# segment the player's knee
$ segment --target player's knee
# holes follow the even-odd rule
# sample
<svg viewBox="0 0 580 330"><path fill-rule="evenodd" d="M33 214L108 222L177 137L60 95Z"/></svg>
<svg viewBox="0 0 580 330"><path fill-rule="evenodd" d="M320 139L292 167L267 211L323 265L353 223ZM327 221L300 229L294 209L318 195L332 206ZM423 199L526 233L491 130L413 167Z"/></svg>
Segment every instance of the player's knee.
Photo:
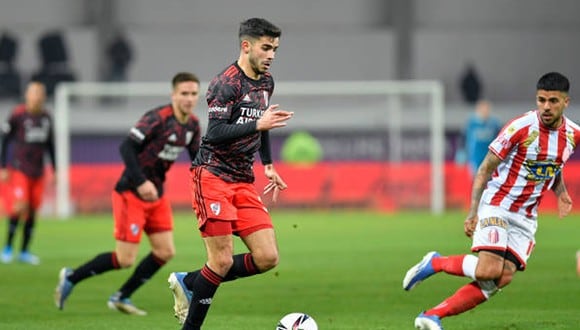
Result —
<svg viewBox="0 0 580 330"><path fill-rule="evenodd" d="M119 253L117 253L116 258L117 256L117 261L120 268L128 268L132 266L135 262L136 258L136 256L127 254Z"/></svg>
<svg viewBox="0 0 580 330"><path fill-rule="evenodd" d="M153 253L156 257L166 262L170 260L174 257L176 252L174 247L165 247L167 248L153 250Z"/></svg>
<svg viewBox="0 0 580 330"><path fill-rule="evenodd" d="M502 275L497 281L496 279L497 286L500 288L502 288L510 284L514 276L514 272L513 272L506 270L505 270Z"/></svg>
<svg viewBox="0 0 580 330"><path fill-rule="evenodd" d="M261 272L265 272L275 267L279 262L279 255L277 251L263 251L265 252L253 254L254 262L260 271Z"/></svg>
<svg viewBox="0 0 580 330"><path fill-rule="evenodd" d="M223 276L224 275L230 270L233 265L234 261L231 255L229 256L221 256L208 261L208 264L210 268L211 269L215 272Z"/></svg>
<svg viewBox="0 0 580 330"><path fill-rule="evenodd" d="M499 279L502 275L502 268L500 267L482 267L478 266L476 269L475 276L478 281L494 281Z"/></svg>

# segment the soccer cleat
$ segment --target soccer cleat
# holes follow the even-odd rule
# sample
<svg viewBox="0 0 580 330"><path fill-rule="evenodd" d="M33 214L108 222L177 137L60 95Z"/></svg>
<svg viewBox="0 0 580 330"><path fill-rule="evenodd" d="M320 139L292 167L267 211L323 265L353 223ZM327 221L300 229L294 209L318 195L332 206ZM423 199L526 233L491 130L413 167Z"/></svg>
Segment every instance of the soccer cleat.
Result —
<svg viewBox="0 0 580 330"><path fill-rule="evenodd" d="M147 315L147 312L138 308L133 304L129 298L125 298L121 299L120 297L121 293L117 292L111 295L107 303L108 307L113 310L117 310L124 313L132 315L144 316Z"/></svg>
<svg viewBox="0 0 580 330"><path fill-rule="evenodd" d="M169 287L172 291L174 299L174 314L180 324L183 325L187 317L188 312L191 301L192 300L193 292L187 288L183 280L187 273L185 272L174 272L170 274L168 279Z"/></svg>
<svg viewBox="0 0 580 330"><path fill-rule="evenodd" d="M435 273L431 262L434 257L440 256L440 254L434 251L430 251L432 252L427 253L420 262L408 270L404 278L403 283L403 288L408 291L412 289L422 281L426 279Z"/></svg>
<svg viewBox="0 0 580 330"><path fill-rule="evenodd" d="M19 262L26 263L32 265L38 265L40 264L40 260L37 256L25 251L24 251L20 253L18 260Z"/></svg>
<svg viewBox="0 0 580 330"><path fill-rule="evenodd" d="M5 246L0 256L0 261L3 263L8 263L12 262L13 258L12 247L9 246Z"/></svg>
<svg viewBox="0 0 580 330"><path fill-rule="evenodd" d="M443 328L441 324L441 321L439 317L435 315L425 315L424 313L420 313L416 318L414 324L416 329L425 330L443 330Z"/></svg>
<svg viewBox="0 0 580 330"><path fill-rule="evenodd" d="M69 268L62 268L59 273L59 280L55 290L54 297L55 304L61 311L64 307L64 303L72 291L74 284L70 282L67 278L73 271Z"/></svg>

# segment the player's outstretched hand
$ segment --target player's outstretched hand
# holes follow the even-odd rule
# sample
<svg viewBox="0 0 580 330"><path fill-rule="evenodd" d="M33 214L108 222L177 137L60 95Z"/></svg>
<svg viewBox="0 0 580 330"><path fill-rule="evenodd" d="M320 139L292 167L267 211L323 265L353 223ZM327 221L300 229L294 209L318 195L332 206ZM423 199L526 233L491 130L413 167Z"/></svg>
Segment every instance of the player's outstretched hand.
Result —
<svg viewBox="0 0 580 330"><path fill-rule="evenodd" d="M268 194L269 192L273 192L272 199L273 203L277 201L279 193L283 190L287 188L286 184L281 178L272 165L270 164L265 166L265 175L269 180L268 184L264 187L264 194Z"/></svg>
<svg viewBox="0 0 580 330"><path fill-rule="evenodd" d="M257 121L256 125L257 131L264 131L269 130L275 128L283 127L287 125L287 121L293 116L294 112L279 109L279 104L275 104L268 107L268 108Z"/></svg>

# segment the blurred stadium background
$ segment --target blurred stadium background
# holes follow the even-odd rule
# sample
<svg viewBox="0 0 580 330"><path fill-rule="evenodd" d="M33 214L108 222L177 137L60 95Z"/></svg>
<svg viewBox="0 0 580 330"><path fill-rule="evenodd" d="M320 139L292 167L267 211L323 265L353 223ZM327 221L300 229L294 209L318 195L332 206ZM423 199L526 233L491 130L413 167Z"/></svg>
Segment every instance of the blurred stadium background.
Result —
<svg viewBox="0 0 580 330"><path fill-rule="evenodd" d="M42 74L52 46L62 46L57 74L46 79L54 88L59 81L94 82L107 80L107 45L121 31L132 46L133 58L128 67L128 82L165 83L176 71L194 71L202 81L208 81L228 63L235 60L237 52L237 25L244 17L265 16L283 28L281 47L272 71L276 81L344 81L426 80L440 82L444 91L444 209L464 208L469 183L465 166L455 161L457 149L461 147L461 130L473 107L462 99L460 80L468 65L475 65L482 87L481 95L492 102L494 113L504 121L534 107L533 94L536 80L543 72L563 71L572 81L572 105L567 113L573 120L577 118L575 78L580 76L577 60L580 47L575 41L580 25L575 14L580 4L573 0L558 1L558 20L544 14L541 1L413 0L363 0L275 1L251 0L240 3L221 0L205 1L104 0L100 1L49 0L38 3L33 0L4 1L0 13L0 27L5 37L13 42L12 65L22 84L34 75ZM275 95L273 101L295 110L298 115L288 128L273 132L276 161L287 137L296 132L307 132L317 139L323 152L319 163L306 169L280 162L291 188L279 207L358 207L392 211L403 209L428 209L431 205L432 182L430 160L432 156L431 111L424 99L399 98L400 118L393 117L392 101L362 96L346 98L318 96L286 98ZM167 96L104 98L79 97L70 109L70 121L71 201L74 212L106 211L109 206L109 192L120 170L118 143L142 112L167 101ZM183 158L168 180L177 208L188 208L187 186L181 183L188 163ZM19 98L4 91L0 104L0 115L6 116ZM567 170L572 197L580 197L580 182L575 176L576 170ZM44 212L54 214L55 190L48 189ZM204 124L206 115L205 101L201 100L197 113ZM51 44L45 40L58 35L63 43ZM543 207L553 209L553 200L547 200ZM53 110L56 105L53 97L48 106Z"/></svg>
<svg viewBox="0 0 580 330"><path fill-rule="evenodd" d="M322 329L409 329L416 314L451 293L464 279L441 277L408 295L399 287L407 268L429 250L438 247L443 254L467 251L470 243L463 235L461 224L469 191L468 168L456 159L464 123L474 107L463 100L459 82L469 63L475 66L482 84L482 96L492 102L493 111L503 122L534 107L535 82L546 71L562 71L572 80L572 103L566 115L579 122L580 1L562 0L548 4L539 0L275 0L213 1L175 0L0 0L0 69L0 119L4 119L21 97L15 91L34 75L43 73L48 49L59 49L58 35L63 45L50 80L55 89L59 80L75 83L107 82L107 46L118 31L124 32L135 54L128 68L128 83L155 85L155 95L98 97L77 95L70 99L68 116L54 118L69 127L70 193L73 221L56 221L56 189L47 185L42 221L32 250L38 251L43 263L35 269L20 264L0 266L0 329L116 329L176 329L171 313L171 298L165 283L168 272L196 268L203 260L203 246L194 226L189 204L187 162L183 156L168 176L167 189L176 209L176 258L134 297L136 303L151 312L147 318L127 318L106 310L105 303L110 292L129 274L129 270L106 275L82 285L63 314L56 311L50 298L61 266L75 266L96 252L112 248L110 205L110 193L122 167L117 147L142 112L169 101L169 80L178 71L193 71L205 83L237 57L237 24L247 17L264 16L283 28L281 46L272 72L277 83L329 81L335 83L391 81L431 81L443 87L442 180L445 215L431 215L433 102L423 95L388 97L357 94L310 95L292 96L275 94L272 100L297 113L288 127L272 132L276 165L290 186L272 212L277 225L282 261L279 267L258 281L241 281L221 292L208 324L213 329L271 329L281 315L298 310L313 314ZM446 320L445 326L460 329L578 329L578 297L576 265L578 221L558 222L553 214L542 218L537 247L529 268L506 291L474 313ZM580 211L580 156L576 152L566 170L568 188L575 202L575 212ZM208 108L201 99L196 112L205 126ZM285 160L295 157L313 160L315 164L297 165ZM542 207L552 214L555 202L550 195ZM264 185L260 165L256 165L258 189ZM55 114L58 106L54 95L46 106ZM298 136L298 147L292 152L286 146ZM5 223L0 220L0 240Z"/></svg>

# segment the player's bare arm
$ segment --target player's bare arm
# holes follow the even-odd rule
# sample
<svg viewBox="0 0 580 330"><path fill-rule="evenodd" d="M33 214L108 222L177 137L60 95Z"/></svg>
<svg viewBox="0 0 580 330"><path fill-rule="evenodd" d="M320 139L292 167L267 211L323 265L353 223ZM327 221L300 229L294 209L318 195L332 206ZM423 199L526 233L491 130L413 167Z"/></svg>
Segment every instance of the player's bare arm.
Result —
<svg viewBox="0 0 580 330"><path fill-rule="evenodd" d="M562 172L560 172L556 175L555 179L552 189L557 197L557 202L559 217L562 218L568 215L572 208L572 202L571 198L568 193L565 185L563 177Z"/></svg>
<svg viewBox="0 0 580 330"><path fill-rule="evenodd" d="M474 178L471 197L470 209L467 217L464 223L464 231L467 236L471 237L475 229L477 222L477 209L484 190L493 172L502 161L499 157L489 151L477 171Z"/></svg>
<svg viewBox="0 0 580 330"><path fill-rule="evenodd" d="M271 191L273 192L272 199L275 203L281 190L282 191L288 187L277 172L272 164L267 164L269 165L265 165L265 175L269 180L268 184L265 186L263 194L267 194Z"/></svg>
<svg viewBox="0 0 580 330"><path fill-rule="evenodd" d="M270 129L283 127L287 125L287 121L292 117L294 113L289 111L279 109L279 104L275 104L270 106L256 122L256 129L259 131L265 131Z"/></svg>

